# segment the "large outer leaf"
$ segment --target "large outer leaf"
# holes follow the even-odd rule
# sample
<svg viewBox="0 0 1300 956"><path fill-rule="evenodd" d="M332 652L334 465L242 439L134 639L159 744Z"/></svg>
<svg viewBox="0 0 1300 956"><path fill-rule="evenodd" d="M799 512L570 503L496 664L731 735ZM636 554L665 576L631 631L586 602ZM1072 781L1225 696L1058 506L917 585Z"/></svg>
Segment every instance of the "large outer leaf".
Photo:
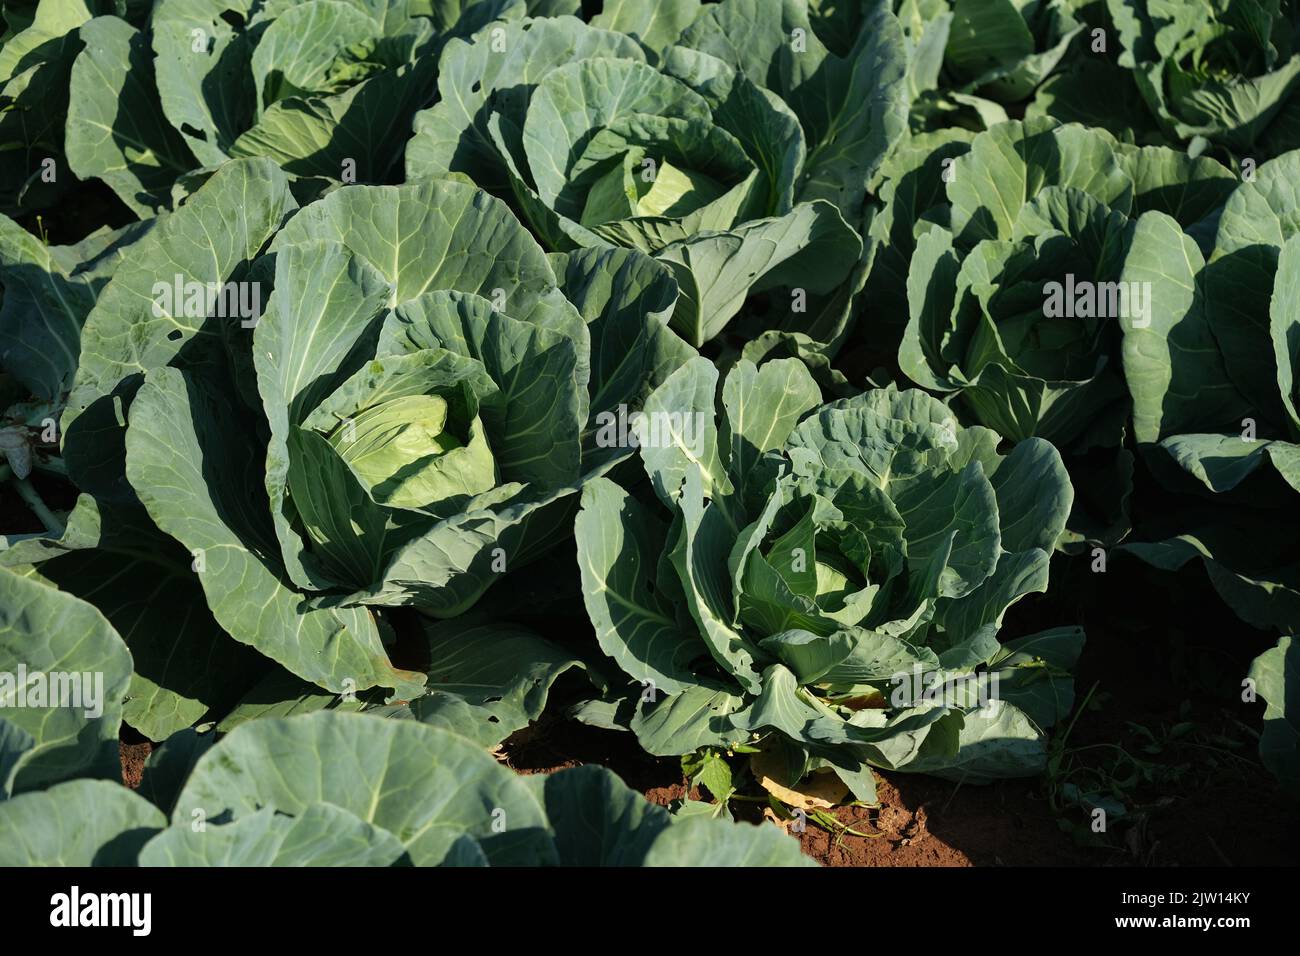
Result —
<svg viewBox="0 0 1300 956"><path fill-rule="evenodd" d="M674 867L697 866L722 867L817 867L818 863L801 853L799 842L778 828L764 824L748 831L748 825L709 817L690 817L677 821L655 840L645 858L644 865Z"/></svg>
<svg viewBox="0 0 1300 956"><path fill-rule="evenodd" d="M80 34L85 46L72 68L65 149L71 169L81 179L100 178L139 216L144 219L170 206L171 189L177 177L197 165L180 134L172 128L163 114L155 90L153 62L145 35L116 17L99 17L82 26Z"/></svg>
<svg viewBox="0 0 1300 956"><path fill-rule="evenodd" d="M959 471L941 471L923 474L909 481L891 482L890 493L899 514L906 526L904 532L909 564L915 574L938 558L943 560L944 568L940 575L938 593L946 597L961 598L969 594L987 579L996 565L1001 546L997 504L994 490L980 463L972 462Z"/></svg>
<svg viewBox="0 0 1300 956"><path fill-rule="evenodd" d="M880 240L868 281L868 296L877 320L895 328L905 319L908 309L907 284L910 264L918 242L918 223L926 212L946 201L943 163L965 153L974 134L960 128L951 128L935 132L915 135L901 140L882 167L880 173L883 182L878 191L884 209L870 223L870 236Z"/></svg>
<svg viewBox="0 0 1300 956"><path fill-rule="evenodd" d="M1296 445L1282 441L1269 441L1249 437L1240 431L1233 433L1192 433L1173 435L1161 441L1157 447L1189 475L1215 493L1231 491L1264 465L1272 463L1283 478L1295 489L1300 481L1296 472Z"/></svg>
<svg viewBox="0 0 1300 956"><path fill-rule="evenodd" d="M678 499L681 517L681 535L669 556L681 582L686 605L712 655L722 668L751 693L761 690L761 680L754 661L761 654L747 636L731 625L737 613L735 604L739 596L732 593L732 584L728 570L728 558L738 530L718 503L704 503L700 476L694 471L688 473Z"/></svg>
<svg viewBox="0 0 1300 956"><path fill-rule="evenodd" d="M1074 682L1072 674L1083 648L1085 640L1083 629L1078 627L1057 627L1021 638L1008 641L990 661L987 673L999 677L998 696L1022 711L1041 729L1049 728L1068 717L1074 706Z"/></svg>
<svg viewBox="0 0 1300 956"><path fill-rule="evenodd" d="M53 250L10 219L0 216L0 287L4 292L0 305L0 357L5 369L35 395L46 400L56 398L70 385L76 369L82 325L95 303L94 287L88 279L72 276L57 262Z"/></svg>
<svg viewBox="0 0 1300 956"><path fill-rule="evenodd" d="M746 739L746 731L735 726L730 718L744 707L745 699L729 690L719 688L711 683L696 683L666 697L656 695L656 703L649 704L642 700L629 724L643 749L656 756L673 756L691 753L703 747L729 747Z"/></svg>
<svg viewBox="0 0 1300 956"><path fill-rule="evenodd" d="M216 728L217 732L224 734L245 723L267 717L280 718L334 708L361 710L363 697L358 697L356 703L350 703L310 682L305 681L280 667L272 667L223 718ZM184 779L177 782L177 792Z"/></svg>
<svg viewBox="0 0 1300 956"><path fill-rule="evenodd" d="M35 4L36 8L26 28L20 28L15 24L16 33L6 34L4 46L0 51L0 80L7 80L28 66L32 57L40 57L49 43L60 40L89 20L99 8L99 4L91 0L46 0Z"/></svg>
<svg viewBox="0 0 1300 956"><path fill-rule="evenodd" d="M1132 182L1121 166L1106 135L1076 125L1058 126L1054 121L1041 119L1001 123L973 139L970 152L956 159L947 193L952 203L952 227L960 242L968 246L981 239L1007 239L1011 237L1020 209L1046 185L1078 188L1107 206L1125 211L1131 202Z"/></svg>
<svg viewBox="0 0 1300 956"><path fill-rule="evenodd" d="M898 769L928 773L947 779L976 784L989 783L999 779L1041 775L1046 765L1047 755L1047 739L1023 711L1004 700L994 699L986 710L975 709L960 715L961 725L957 735L956 754L924 754Z"/></svg>
<svg viewBox="0 0 1300 956"><path fill-rule="evenodd" d="M303 91L314 92L326 86L330 65L349 47L373 38L380 26L361 5L337 0L310 0L305 3L283 6L280 14L268 23L260 36L250 61L256 92L255 107L259 116L264 115L264 108L288 95Z"/></svg>
<svg viewBox="0 0 1300 956"><path fill-rule="evenodd" d="M224 397L205 393L200 384L174 368L152 371L133 406L127 440L127 475L156 524L205 561L199 577L216 620L239 642L250 645L301 677L336 692L382 686L395 688L402 698L418 692L424 676L394 669L388 660L370 613L365 608L313 609L283 578L261 488L262 463L256 443L231 425L235 411Z"/></svg>
<svg viewBox="0 0 1300 956"><path fill-rule="evenodd" d="M614 483L600 477L588 483L582 491L582 508L574 524L584 598L601 649L615 660L635 681L652 682L657 689L673 695L697 683L691 661L708 652L697 636L682 632L675 619L673 609L654 588L656 564L665 546L665 531L656 517Z"/></svg>
<svg viewBox="0 0 1300 956"><path fill-rule="evenodd" d="M992 67L1016 62L1033 54L1035 46L1034 37L1016 5L1010 0L956 0L953 4L953 21L944 61L962 81L976 80Z"/></svg>
<svg viewBox="0 0 1300 956"><path fill-rule="evenodd" d="M649 51L659 53L677 40L681 33L699 14L702 6L700 0L609 0L591 21L592 26L627 34L635 38Z"/></svg>
<svg viewBox="0 0 1300 956"><path fill-rule="evenodd" d="M689 472L698 473L703 494L713 500L731 492L732 488L720 458L714 408L717 372L712 362L696 357L685 363L671 374L646 402L647 436L639 436L642 462L661 501L670 508Z"/></svg>
<svg viewBox="0 0 1300 956"><path fill-rule="evenodd" d="M557 283L543 251L502 202L465 183L442 180L396 186L356 186L340 189L299 212L276 237L273 249L320 239L337 241L372 264L393 285L388 302L392 307L434 290L457 290L494 300L494 290L500 288L505 294L504 311L513 316L528 315L540 297Z"/></svg>
<svg viewBox="0 0 1300 956"><path fill-rule="evenodd" d="M827 52L809 26L807 3L802 0L782 0L777 4L761 0L727 0L709 6L682 37L682 44L712 55L740 70L753 82L785 97L822 64ZM794 53L792 41L796 30L803 30L808 45L801 55Z"/></svg>
<svg viewBox="0 0 1300 956"><path fill-rule="evenodd" d="M1014 553L1037 548L1049 553L1055 548L1063 532L1073 504L1074 492L1059 453L1055 447L1041 439L1029 439L1016 445L989 476L996 495L1003 550Z"/></svg>
<svg viewBox="0 0 1300 956"><path fill-rule="evenodd" d="M231 22L247 23L252 12L253 0L159 0L151 21L158 89L163 110L175 129L180 130L200 163L205 166L222 164L237 136L251 124L255 111L255 90L250 64L254 42L247 31L237 30Z"/></svg>
<svg viewBox="0 0 1300 956"><path fill-rule="evenodd" d="M284 99L272 105L257 124L241 135L230 147L231 156L265 156L277 162L285 171L302 176L342 177L346 171L364 182L384 181L399 158L400 144L408 134L410 118L428 99L434 84L435 68L433 56L425 56L413 63L383 72L333 96Z"/></svg>
<svg viewBox="0 0 1300 956"><path fill-rule="evenodd" d="M28 794L0 803L0 866L119 867L134 866L141 847L167 824L160 810L119 783L76 779L40 793Z"/></svg>
<svg viewBox="0 0 1300 956"><path fill-rule="evenodd" d="M77 28L101 11L102 0L41 0L25 30L19 22L11 25L19 32L6 34L0 48L0 101L6 104L0 112L0 142L5 143L5 162L0 168L0 210L15 213L44 207L59 199L75 180L59 173L52 182L46 182L43 174L52 167L56 172L63 162L64 122L69 100L68 77L75 58L82 46Z"/></svg>
<svg viewBox="0 0 1300 956"><path fill-rule="evenodd" d="M1245 400L1230 380L1212 328L1201 280L1204 261L1194 241L1184 234L1175 220L1162 212L1151 212L1140 217L1120 281L1150 283L1152 306L1149 325L1141 328L1124 322L1123 364L1134 407L1134 434L1139 442L1149 442L1181 431L1219 426L1234 421L1247 411Z"/></svg>
<svg viewBox="0 0 1300 956"><path fill-rule="evenodd" d="M992 574L977 588L958 600L940 603L934 619L944 628L946 638L956 647L960 662L953 662L946 658L944 663L974 663L966 660L967 649L977 660L987 656L982 650L991 643L1008 607L1027 594L1047 591L1050 553L1040 549L1032 548L1024 551L1001 553Z"/></svg>
<svg viewBox="0 0 1300 956"><path fill-rule="evenodd" d="M212 616L187 552L153 525L141 508L100 505L84 494L68 518L64 535L60 539L37 538L17 542L0 552L0 566L38 565L40 575L63 590L94 605L108 619L130 650L134 669L122 708L122 719L152 740L164 740L201 719L209 711L233 701L247 684L257 657L229 638Z"/></svg>
<svg viewBox="0 0 1300 956"><path fill-rule="evenodd" d="M759 465L764 453L781 450L801 418L820 403L820 391L804 363L794 359L768 361L760 367L743 360L735 365L724 380L722 400L726 413L727 430L723 435L725 456L732 485L750 503L762 493L765 480L772 477Z"/></svg>
<svg viewBox="0 0 1300 956"><path fill-rule="evenodd" d="M1296 570L1268 557L1276 549L1266 546L1276 529L1276 521L1266 513L1263 520L1242 514L1235 519L1244 527L1244 533L1235 523L1199 528L1194 532L1155 542L1135 542L1122 545L1122 550L1161 570L1178 571L1191 561L1199 559L1219 596L1242 620L1259 629L1290 630L1300 618L1300 589L1296 583ZM1261 562L1259 553L1262 546L1266 557Z"/></svg>
<svg viewBox="0 0 1300 956"><path fill-rule="evenodd" d="M832 204L821 200L799 204L785 216L749 221L726 232L708 232L667 245L656 257L672 266L683 295L674 314L673 327L696 347L715 337L740 310L750 292L778 286L799 288L810 294L828 293L846 279L861 254L861 240Z"/></svg>
<svg viewBox="0 0 1300 956"><path fill-rule="evenodd" d="M1282 245L1300 231L1300 149L1259 166L1253 181L1243 182L1225 204L1219 223L1214 254L1204 273L1204 288L1210 306L1206 315L1221 349L1230 379L1249 400L1257 417L1280 421L1283 416L1276 389L1276 370L1269 338L1270 295Z"/></svg>
<svg viewBox="0 0 1300 956"><path fill-rule="evenodd" d="M69 468L82 490L121 493L122 418L106 395L128 395L138 383L141 372L178 362L190 367L212 362L222 349L223 325L238 320L170 315L156 300L155 283L197 282L203 286L247 279L246 266L296 206L284 174L268 160L242 160L225 165L177 212L168 216L129 250L85 321L79 369L62 423Z"/></svg>
<svg viewBox="0 0 1300 956"><path fill-rule="evenodd" d="M313 580L309 563L304 563L305 543L293 526L293 505L288 499L289 435L330 391L367 359L377 337L381 312L391 293L391 285L369 263L335 242L311 242L285 249L275 257L275 289L253 334L253 357L259 392L270 427L265 482L270 508L287 573L299 587L327 587L333 582Z"/></svg>
<svg viewBox="0 0 1300 956"><path fill-rule="evenodd" d="M1300 434L1300 407L1297 402L1297 388L1300 384L1300 325L1300 234L1287 240L1281 249L1270 309L1270 331L1277 368L1277 380L1281 399L1289 420L1292 435Z"/></svg>
<svg viewBox="0 0 1300 956"><path fill-rule="evenodd" d="M23 745L21 754L0 753L0 764L7 768L6 776L0 779L0 795L37 788L74 776L115 776L118 771L117 739L122 707L132 668L131 655L108 621L94 607L51 586L0 568L0 673L6 674L6 690L22 694L16 684L21 666L30 677L41 675L41 685L53 689L54 682L75 673L79 683L90 679L92 696L102 691L102 698L92 702L83 693L81 701L59 699L36 706L23 695L14 701L0 700L0 724L9 724L27 735L9 735L3 746ZM99 708L99 715L86 714Z"/></svg>
<svg viewBox="0 0 1300 956"><path fill-rule="evenodd" d="M888 154L907 131L906 58L901 27L885 0L873 0L863 5L867 10L856 42L844 62L830 55L799 91L793 103L812 143L798 186L798 200L825 199L835 203L851 224L857 225L859 209L871 183Z"/></svg>
<svg viewBox="0 0 1300 956"><path fill-rule="evenodd" d="M332 804L396 836L416 865L437 865L461 835L477 837L490 861L539 864L553 858L543 809L527 784L471 741L417 722L326 712L287 719L263 719L238 728L200 760L177 801L173 823L187 823L198 808L212 821L228 811L236 822L267 806L296 817L316 804Z"/></svg>
<svg viewBox="0 0 1300 956"><path fill-rule="evenodd" d="M586 460L590 460L590 429L600 424L596 417L602 412L616 413L621 404L633 409L641 407L651 390L695 354L668 326L678 298L678 288L669 268L632 249L596 248L551 256L563 292L589 326L591 343L590 417Z"/></svg>
<svg viewBox="0 0 1300 956"><path fill-rule="evenodd" d="M1300 722L1297 718L1296 696L1300 691L1300 656L1293 637L1282 637L1276 646L1255 659L1250 669L1250 676L1255 682L1258 693L1265 699L1264 725L1260 738L1260 757L1290 792L1300 793Z"/></svg>
<svg viewBox="0 0 1300 956"><path fill-rule="evenodd" d="M1120 160L1134 182L1134 216L1152 210L1164 212L1176 219L1185 229L1218 212L1240 182L1227 167L1209 157L1190 157L1184 153L1162 146L1139 147L1118 145Z"/></svg>
<svg viewBox="0 0 1300 956"><path fill-rule="evenodd" d="M906 286L909 315L898 354L900 369L913 381L936 392L957 389L966 377L959 369L945 360L944 351L952 336L954 307L956 303L956 287L962 262L954 248L954 236L945 229L932 227L918 238L908 267Z"/></svg>
<svg viewBox="0 0 1300 956"><path fill-rule="evenodd" d="M175 734L153 749L145 763L138 791L166 814L170 814L180 790L198 758L212 746L217 735L213 730L201 734L192 729L186 729Z"/></svg>
<svg viewBox="0 0 1300 956"><path fill-rule="evenodd" d="M614 57L643 61L644 54L634 39L623 34L588 26L571 17L527 19L491 27L500 34L481 33L471 41L451 40L440 58L439 103L415 116L414 135L406 148L406 173L409 180L440 176L455 170L473 175L474 181L495 192L506 193L510 187L503 159L492 144L486 122L488 100L495 90L508 91L523 104L543 77L564 64L592 57ZM494 49L494 35L505 49ZM522 112L516 119L522 125Z"/></svg>
<svg viewBox="0 0 1300 956"><path fill-rule="evenodd" d="M560 864L570 866L639 866L661 833L677 823L666 810L649 802L622 783L616 775L605 768L588 765L559 771L533 780L537 782L555 838Z"/></svg>
<svg viewBox="0 0 1300 956"><path fill-rule="evenodd" d="M403 858L406 849L391 833L367 823L346 810L324 803L310 805L297 818L277 814L270 806L223 826L209 825L200 832L185 824L169 827L150 840L140 852L139 864L148 867L290 867L294 866L335 867L390 866Z"/></svg>
<svg viewBox="0 0 1300 956"><path fill-rule="evenodd" d="M433 624L427 628L429 687L430 694L454 695L470 705L478 728L476 737L491 746L540 717L550 690L560 675L582 663L557 645L525 629L508 625L479 624L470 620L460 619ZM421 720L424 697L411 702L412 711Z"/></svg>

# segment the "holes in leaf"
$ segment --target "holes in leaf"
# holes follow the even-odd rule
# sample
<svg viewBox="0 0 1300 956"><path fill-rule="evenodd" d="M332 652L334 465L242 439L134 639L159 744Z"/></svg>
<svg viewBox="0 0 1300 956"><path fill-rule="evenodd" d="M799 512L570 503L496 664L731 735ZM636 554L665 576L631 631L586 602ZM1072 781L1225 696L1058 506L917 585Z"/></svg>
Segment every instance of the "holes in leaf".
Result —
<svg viewBox="0 0 1300 956"><path fill-rule="evenodd" d="M232 10L224 10L219 14L219 18L228 25L238 31L242 31L245 27L246 23L245 19L239 12Z"/></svg>
<svg viewBox="0 0 1300 956"><path fill-rule="evenodd" d="M168 332L167 339L170 341L177 341L181 339L183 335L182 331L178 329Z"/></svg>

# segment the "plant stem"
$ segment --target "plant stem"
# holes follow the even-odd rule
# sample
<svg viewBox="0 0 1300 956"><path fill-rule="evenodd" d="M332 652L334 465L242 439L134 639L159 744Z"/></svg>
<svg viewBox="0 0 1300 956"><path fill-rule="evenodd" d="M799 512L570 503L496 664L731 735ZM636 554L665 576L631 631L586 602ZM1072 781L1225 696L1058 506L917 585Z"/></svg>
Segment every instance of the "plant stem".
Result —
<svg viewBox="0 0 1300 956"><path fill-rule="evenodd" d="M52 536L61 537L64 532L63 524L46 505L28 479L18 479L11 476L11 482L28 507Z"/></svg>
<svg viewBox="0 0 1300 956"><path fill-rule="evenodd" d="M1099 682L1094 682L1084 699L1076 708L1074 713L1064 734L1060 739L1060 746L1063 750L1074 728L1075 724L1086 708L1092 697L1099 685Z"/></svg>

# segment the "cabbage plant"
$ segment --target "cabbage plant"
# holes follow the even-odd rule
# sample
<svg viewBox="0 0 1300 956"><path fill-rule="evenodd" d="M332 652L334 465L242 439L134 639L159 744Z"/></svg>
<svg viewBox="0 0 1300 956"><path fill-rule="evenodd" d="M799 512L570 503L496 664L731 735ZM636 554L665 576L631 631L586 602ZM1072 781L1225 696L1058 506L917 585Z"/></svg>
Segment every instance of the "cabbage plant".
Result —
<svg viewBox="0 0 1300 956"><path fill-rule="evenodd" d="M1133 399L1133 434L1167 488L1191 496L1128 550L1171 570L1193 560L1203 561L1216 588L1238 614L1256 626L1292 630L1300 621L1300 556L1291 537L1274 533L1277 522L1295 506L1300 485L1300 421L1296 388L1300 346L1300 226L1296 191L1300 176L1300 151L1293 151L1260 166L1257 175L1237 186L1223 207L1211 247L1204 250L1167 215L1151 211L1140 218L1124 268L1125 279L1150 282L1161 304L1150 327L1124 329L1123 366ZM1169 537L1155 544L1161 530Z"/></svg>
<svg viewBox="0 0 1300 956"><path fill-rule="evenodd" d="M782 754L793 782L815 766L831 766L861 799L872 799L869 765L946 774L974 781L1037 773L1046 757L1043 730L1071 707L1069 668L1083 643L1079 628L1062 628L1002 643L997 633L1008 606L1047 585L1049 556L1063 531L1074 493L1057 451L1042 439L1027 439L1003 456L997 435L984 427L962 428L946 406L919 390L875 390L824 405L808 370L794 359L737 364L721 386L721 418L713 417L717 372L699 358L680 367L647 401L639 435L641 459L655 499L602 477L586 485L576 531L584 597L601 647L634 682L618 715L652 754L686 754L703 747L757 748Z"/></svg>
<svg viewBox="0 0 1300 956"><path fill-rule="evenodd" d="M0 211L7 215L47 207L58 201L73 183L72 176L59 176L59 165L64 159L65 120L69 105L71 69L80 51L79 28L97 14L112 13L112 2L73 0L44 0L26 11L7 4L4 13L6 30L0 38L0 143L4 143L5 161L0 170Z"/></svg>
<svg viewBox="0 0 1300 956"><path fill-rule="evenodd" d="M403 0L165 0L149 7L117 0L40 0L29 22L20 22L0 46L0 139L13 154L0 179L0 211L38 209L56 200L77 180L101 179L142 220L173 207L215 168L230 158L267 156L293 176L349 183L390 181L413 115L432 100L440 48L452 36L467 35L495 18L523 16L524 0L439 3Z"/></svg>
<svg viewBox="0 0 1300 956"><path fill-rule="evenodd" d="M689 24L669 17L664 28L636 37L597 24L621 25L637 4L622 4L589 26L573 18L526 19L487 26L471 39L449 41L441 60L438 103L418 115L406 155L407 178L461 175L512 201L549 248L557 251L614 246L642 250L670 266L683 291L672 325L694 346L714 338L743 311L747 298L767 291L772 305L752 334L777 330L804 335L804 345L838 343L847 327L850 302L866 274L860 230L870 180L904 124L903 57L897 20L879 3L847 58L827 51L808 22L806 4L728 0L702 8Z"/></svg>
<svg viewBox="0 0 1300 956"><path fill-rule="evenodd" d="M595 418L638 405L657 382L692 353L665 325L678 293L668 270L636 251L605 249L548 257L499 200L460 182L344 187L299 210L283 173L265 159L228 163L187 202L129 250L84 323L79 367L64 419L64 455L81 489L94 491L99 506L143 507L154 524L191 554L212 615L223 630L308 682L333 691L383 686L417 694L424 675L392 670L376 608L412 604L436 616L455 616L470 607L499 576L536 558L564 534L580 484L627 452L597 442ZM183 279L186 285L267 289L261 316L247 321L162 295Z"/></svg>
<svg viewBox="0 0 1300 956"><path fill-rule="evenodd" d="M943 170L946 200L929 209L910 206L914 192L898 192L899 208L887 210L892 230L914 248L907 275L909 317L898 360L907 377L932 390L956 392L975 419L1013 440L1039 434L1059 444L1117 444L1127 397L1118 359L1122 320L1146 324L1160 304L1150 299L1147 287L1119 282L1133 228L1131 214L1148 209L1166 210L1190 228L1213 216L1235 184L1230 172L1210 159L1190 160L1162 147L1125 147L1101 132L1044 118L1000 124L950 151ZM1105 431L1097 418L1109 408Z"/></svg>
<svg viewBox="0 0 1300 956"><path fill-rule="evenodd" d="M1258 163L1300 146L1300 5L1291 0L1191 0L1185 3L1169 3L1158 0L1106 0L1123 49L1118 65L1132 72L1144 101L1166 135L1179 142L1194 142L1199 150L1210 144L1237 157L1253 157Z"/></svg>
<svg viewBox="0 0 1300 956"><path fill-rule="evenodd" d="M894 5L906 36L909 59L908 75L913 127L923 129L966 125L977 130L1008 119L1007 107L1028 100L1049 77L1072 64L1073 54L1086 41L1079 36L1085 29L1080 0L1044 0L1028 3L1005 0L896 0Z"/></svg>

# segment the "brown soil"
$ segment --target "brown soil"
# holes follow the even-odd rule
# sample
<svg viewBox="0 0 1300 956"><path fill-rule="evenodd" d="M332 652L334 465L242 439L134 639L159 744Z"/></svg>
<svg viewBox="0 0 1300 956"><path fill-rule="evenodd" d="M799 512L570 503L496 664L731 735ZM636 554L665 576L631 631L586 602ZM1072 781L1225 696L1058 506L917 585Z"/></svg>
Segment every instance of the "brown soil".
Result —
<svg viewBox="0 0 1300 956"><path fill-rule="evenodd" d="M119 745L122 769L122 779L124 784L131 789L137 789L141 782L146 762L153 748L153 744L148 741L132 743L123 740Z"/></svg>
<svg viewBox="0 0 1300 956"><path fill-rule="evenodd" d="M132 789L136 789L140 786L146 762L158 744L149 740L129 725L122 724L119 736L119 747L122 769L123 784Z"/></svg>
<svg viewBox="0 0 1300 956"><path fill-rule="evenodd" d="M1005 782L986 787L961 787L934 779L898 774L887 776L877 773L878 808L842 808L834 814L840 822L861 833L878 834L870 838L832 834L819 827L808 826L801 838L805 853L827 866L961 867L979 865L1088 865L1099 861L1087 851L1074 845L1056 824L1044 800L1035 795L1032 783Z"/></svg>

